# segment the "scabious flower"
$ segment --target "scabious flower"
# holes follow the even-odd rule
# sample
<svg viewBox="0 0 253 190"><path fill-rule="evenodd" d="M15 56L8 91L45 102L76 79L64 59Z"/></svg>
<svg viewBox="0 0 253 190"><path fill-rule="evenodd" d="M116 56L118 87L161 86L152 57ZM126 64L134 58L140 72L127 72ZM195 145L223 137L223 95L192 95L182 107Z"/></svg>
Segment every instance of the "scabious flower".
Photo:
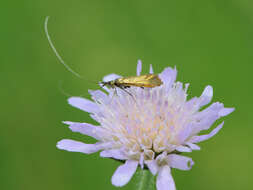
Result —
<svg viewBox="0 0 253 190"><path fill-rule="evenodd" d="M180 152L190 152L201 148L195 144L208 139L217 133L222 127L224 122L221 123L208 134L204 135L198 135L200 131L209 129L216 120L233 112L235 108L224 108L222 103L216 102L201 111L202 106L209 104L213 95L213 90L211 86L207 86L200 97L194 97L187 101L187 91L189 84L184 85L180 82L175 82L177 73L176 69L167 67L158 75L164 84L154 88L148 88L132 87L127 89L132 96L117 88L117 96L114 89L103 88L108 92L106 94L100 90L89 91L93 101L79 97L72 97L68 99L69 104L84 111L89 113L92 118L100 124L98 127L91 124L67 121L65 122L73 132L78 132L82 134L90 136L96 139L98 143L92 144L86 144L82 142L66 139L61 140L57 143L57 147L64 150L88 154L100 151L100 156L125 161L122 165L118 167L112 177L112 184L116 186L122 186L128 183L139 165L143 170L145 165L153 175L157 175L156 186L158 190L175 190L175 184L171 174L171 168L176 168L182 170L189 170L194 163L191 158L181 155ZM104 81L112 80L121 77L115 74L111 74L104 77ZM142 65L140 60L137 65L137 75L140 75ZM152 64L150 67L150 73L153 73Z"/></svg>

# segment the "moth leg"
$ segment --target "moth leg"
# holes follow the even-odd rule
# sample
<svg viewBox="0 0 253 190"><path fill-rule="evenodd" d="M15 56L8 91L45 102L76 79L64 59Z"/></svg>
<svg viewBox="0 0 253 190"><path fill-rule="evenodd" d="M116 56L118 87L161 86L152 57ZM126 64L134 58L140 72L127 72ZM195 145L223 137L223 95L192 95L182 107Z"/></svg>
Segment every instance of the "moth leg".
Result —
<svg viewBox="0 0 253 190"><path fill-rule="evenodd" d="M117 91L117 90L118 89L114 88L113 98L114 96L118 96Z"/></svg>
<svg viewBox="0 0 253 190"><path fill-rule="evenodd" d="M124 87L120 86L119 87L119 88L128 94L133 97L133 95L129 92L127 90L126 91Z"/></svg>
<svg viewBox="0 0 253 190"><path fill-rule="evenodd" d="M114 97L117 96L117 91L115 87L114 90L110 103L111 104Z"/></svg>
<svg viewBox="0 0 253 190"><path fill-rule="evenodd" d="M129 88L131 87L126 87L118 86L118 87L132 97L136 103L136 100L132 94L126 90L125 89L125 88Z"/></svg>

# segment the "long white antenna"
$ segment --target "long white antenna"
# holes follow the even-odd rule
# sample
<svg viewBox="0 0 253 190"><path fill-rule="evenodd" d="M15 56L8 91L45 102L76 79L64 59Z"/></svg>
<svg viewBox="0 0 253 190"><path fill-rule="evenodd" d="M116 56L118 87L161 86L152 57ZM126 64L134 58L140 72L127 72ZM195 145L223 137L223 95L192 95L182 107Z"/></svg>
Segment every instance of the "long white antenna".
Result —
<svg viewBox="0 0 253 190"><path fill-rule="evenodd" d="M63 64L66 69L79 78L82 78L78 73L74 71L66 64L57 51L52 41L48 32L48 26L47 28L49 17L48 15L45 20L45 22L44 27L47 38L50 45L55 54L61 63L62 64Z"/></svg>

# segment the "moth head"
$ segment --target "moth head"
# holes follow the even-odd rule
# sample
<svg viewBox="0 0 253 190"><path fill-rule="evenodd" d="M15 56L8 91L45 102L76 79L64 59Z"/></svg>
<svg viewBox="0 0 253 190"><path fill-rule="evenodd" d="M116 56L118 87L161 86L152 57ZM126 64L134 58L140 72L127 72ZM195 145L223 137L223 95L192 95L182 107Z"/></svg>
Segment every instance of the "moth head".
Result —
<svg viewBox="0 0 253 190"><path fill-rule="evenodd" d="M114 88L115 86L115 85L114 81L110 81L106 82L103 81L99 82L99 85L102 87L107 86L111 88Z"/></svg>

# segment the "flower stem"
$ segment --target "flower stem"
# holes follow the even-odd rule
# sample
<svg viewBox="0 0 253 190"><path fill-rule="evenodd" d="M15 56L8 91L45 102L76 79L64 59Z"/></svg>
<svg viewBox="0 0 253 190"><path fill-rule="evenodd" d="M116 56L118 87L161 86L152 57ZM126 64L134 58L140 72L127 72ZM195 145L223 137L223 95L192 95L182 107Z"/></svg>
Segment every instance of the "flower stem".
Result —
<svg viewBox="0 0 253 190"><path fill-rule="evenodd" d="M139 169L138 176L139 179L138 180L137 190L153 190L157 189L155 187L155 176L153 176L149 170L145 170Z"/></svg>

